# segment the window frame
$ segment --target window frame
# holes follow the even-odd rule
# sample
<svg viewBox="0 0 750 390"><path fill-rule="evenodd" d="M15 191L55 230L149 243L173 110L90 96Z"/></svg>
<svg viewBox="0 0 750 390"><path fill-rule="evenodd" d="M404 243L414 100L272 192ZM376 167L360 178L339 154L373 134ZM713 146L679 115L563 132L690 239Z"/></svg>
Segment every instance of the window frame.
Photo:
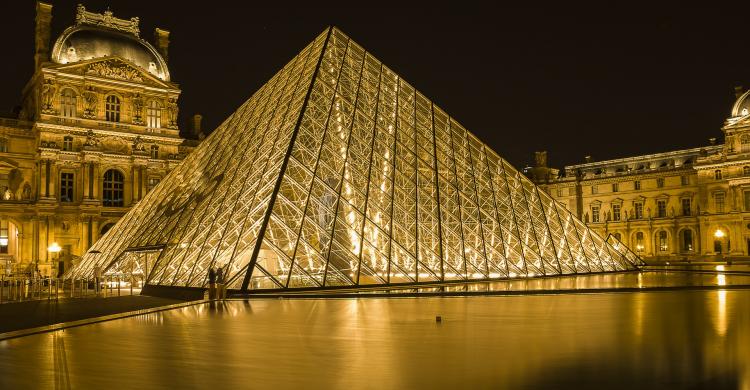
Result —
<svg viewBox="0 0 750 390"><path fill-rule="evenodd" d="M102 191L102 205L105 207L125 207L125 175L119 170L115 168L110 168L103 174ZM112 177L108 178L109 173L111 172ZM121 180L115 180L119 178Z"/></svg>
<svg viewBox="0 0 750 390"><path fill-rule="evenodd" d="M66 171L62 171L64 172L60 172L59 183L59 198L61 203L71 203L75 201L75 173Z"/></svg>
<svg viewBox="0 0 750 390"><path fill-rule="evenodd" d="M73 89L69 88L64 88L60 94L60 112L61 116L68 118L77 118L77 94ZM69 94L66 93L69 92Z"/></svg>
<svg viewBox="0 0 750 390"><path fill-rule="evenodd" d="M105 120L108 122L119 123L121 120L121 99L117 95L111 94L106 96L105 101Z"/></svg>

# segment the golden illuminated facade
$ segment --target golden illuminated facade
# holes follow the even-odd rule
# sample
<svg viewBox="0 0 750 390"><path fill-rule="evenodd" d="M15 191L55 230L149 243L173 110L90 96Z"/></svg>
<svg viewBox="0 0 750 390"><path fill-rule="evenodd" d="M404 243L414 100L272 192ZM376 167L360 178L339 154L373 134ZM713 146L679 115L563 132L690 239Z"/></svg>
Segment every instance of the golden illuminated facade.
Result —
<svg viewBox="0 0 750 390"><path fill-rule="evenodd" d="M35 72L23 91L22 104L16 118L0 118L0 270L4 273L31 273L36 266L43 275L53 275L72 265L91 245L149 192L194 147L193 143L180 137L177 125L179 87L171 81L167 65L168 31L155 29L155 47L140 37L138 18L118 19L108 11L102 14L87 12L83 6L78 6L75 23L65 29L50 46L52 6L41 2L37 6L35 42ZM57 245L61 251L54 254Z"/></svg>
<svg viewBox="0 0 750 390"><path fill-rule="evenodd" d="M331 27L300 53L235 112L91 249L68 277L90 276L98 265L107 275L145 274L149 285L205 287L209 268L225 267L231 288L246 290L364 286L512 278L628 270L639 260L615 239L604 240L544 193L447 114L341 32Z"/></svg>
<svg viewBox="0 0 750 390"><path fill-rule="evenodd" d="M536 164L525 171L537 184L588 224L590 228L603 235L613 234L644 258L656 261L717 260L746 258L750 253L750 122L748 93L738 90L736 102L722 129L725 135L725 144L716 144L712 138L711 144L704 147L677 151L566 166L562 174L546 165L546 152L537 153Z"/></svg>

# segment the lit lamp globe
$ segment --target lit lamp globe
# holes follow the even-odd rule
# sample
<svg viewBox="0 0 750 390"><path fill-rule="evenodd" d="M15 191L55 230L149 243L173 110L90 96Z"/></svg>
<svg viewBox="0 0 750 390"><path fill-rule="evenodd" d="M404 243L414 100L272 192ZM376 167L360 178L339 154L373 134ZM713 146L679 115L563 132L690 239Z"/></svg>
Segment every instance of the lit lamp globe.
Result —
<svg viewBox="0 0 750 390"><path fill-rule="evenodd" d="M62 249L59 245L58 243L54 242L48 247L48 251L52 253L57 253L61 251Z"/></svg>
<svg viewBox="0 0 750 390"><path fill-rule="evenodd" d="M725 234L722 229L717 229L714 233L714 237L719 239L724 237L725 235Z"/></svg>

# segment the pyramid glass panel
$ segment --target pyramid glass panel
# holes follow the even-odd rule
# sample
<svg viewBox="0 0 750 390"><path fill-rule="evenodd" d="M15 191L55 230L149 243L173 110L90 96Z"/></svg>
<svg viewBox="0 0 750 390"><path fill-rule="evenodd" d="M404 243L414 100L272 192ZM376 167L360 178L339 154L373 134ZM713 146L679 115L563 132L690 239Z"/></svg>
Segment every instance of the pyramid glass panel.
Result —
<svg viewBox="0 0 750 390"><path fill-rule="evenodd" d="M68 273L69 278L91 275L98 266L107 274L140 273L150 285L205 287L209 268L224 267L231 288L245 290L345 287L493 279L630 270L640 264L640 258L612 236L602 239L427 98L339 30L328 28L263 86L118 223Z"/></svg>

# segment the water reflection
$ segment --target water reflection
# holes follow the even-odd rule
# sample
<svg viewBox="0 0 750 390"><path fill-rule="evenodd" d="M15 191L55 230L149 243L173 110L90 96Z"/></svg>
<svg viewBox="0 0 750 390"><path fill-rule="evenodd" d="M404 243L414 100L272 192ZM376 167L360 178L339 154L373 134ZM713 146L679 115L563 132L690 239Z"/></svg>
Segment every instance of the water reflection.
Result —
<svg viewBox="0 0 750 390"><path fill-rule="evenodd" d="M716 290L635 293L449 298L289 299L245 300L195 306L0 342L0 388L182 388L367 388L390 389L413 388L675 388L691 387L736 388L750 384L750 290ZM442 323L435 322L435 315L443 316Z"/></svg>

